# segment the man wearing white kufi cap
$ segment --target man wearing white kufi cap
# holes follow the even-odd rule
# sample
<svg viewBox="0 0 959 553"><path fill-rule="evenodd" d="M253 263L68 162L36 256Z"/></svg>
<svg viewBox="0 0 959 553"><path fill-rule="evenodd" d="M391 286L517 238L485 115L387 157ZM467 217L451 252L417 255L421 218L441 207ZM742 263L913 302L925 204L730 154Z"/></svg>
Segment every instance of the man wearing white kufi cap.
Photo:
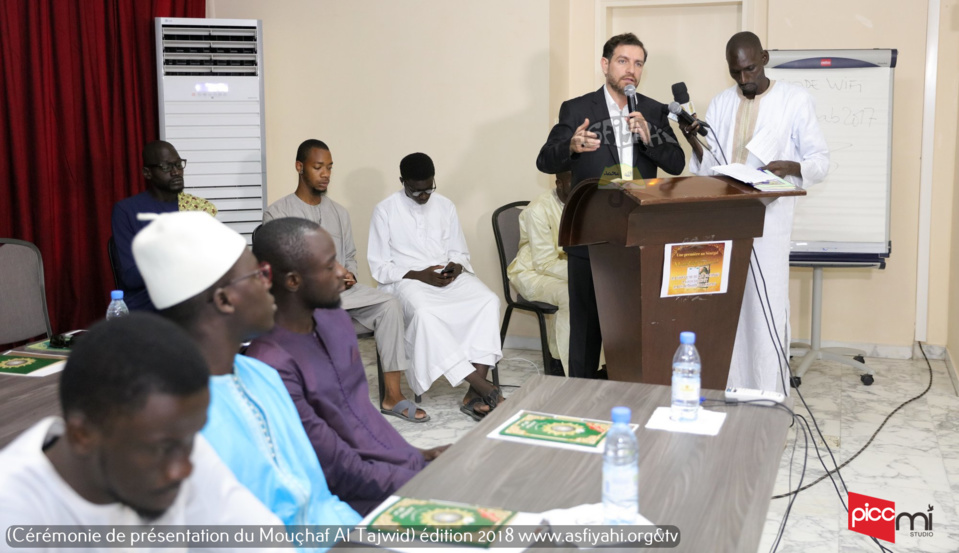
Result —
<svg viewBox="0 0 959 553"><path fill-rule="evenodd" d="M202 433L239 480L287 525L353 525L361 519L356 512L329 492L324 476L293 403L276 371L259 361L236 353L241 343L273 328L275 305L270 290L271 271L268 264L258 264L243 237L203 212L181 212L144 216L156 219L137 235L131 248L150 296L159 313L184 327L198 343L211 371L208 421Z"/></svg>

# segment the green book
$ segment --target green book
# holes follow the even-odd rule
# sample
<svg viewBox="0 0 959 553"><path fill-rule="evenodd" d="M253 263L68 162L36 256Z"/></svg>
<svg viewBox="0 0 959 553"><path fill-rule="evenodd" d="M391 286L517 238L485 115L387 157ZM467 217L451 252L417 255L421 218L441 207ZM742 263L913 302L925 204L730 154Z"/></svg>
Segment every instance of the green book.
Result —
<svg viewBox="0 0 959 553"><path fill-rule="evenodd" d="M367 529L371 531L400 534L412 530L420 541L489 548L495 540L491 539L500 533L496 531L515 515L516 511L434 500L426 500L410 498L401 498L381 512L368 524Z"/></svg>
<svg viewBox="0 0 959 553"><path fill-rule="evenodd" d="M36 357L24 355L0 355L0 374L26 375L35 376L43 376L54 373L59 371L66 362L62 359L44 357Z"/></svg>
<svg viewBox="0 0 959 553"><path fill-rule="evenodd" d="M523 411L518 418L499 432L502 436L554 442L596 448L602 442L611 426L611 422L558 415L552 415Z"/></svg>
<svg viewBox="0 0 959 553"><path fill-rule="evenodd" d="M23 348L27 351L33 351L48 355L56 355L65 357L69 354L70 350L69 348L60 348L50 345L50 340L44 340L29 344Z"/></svg>

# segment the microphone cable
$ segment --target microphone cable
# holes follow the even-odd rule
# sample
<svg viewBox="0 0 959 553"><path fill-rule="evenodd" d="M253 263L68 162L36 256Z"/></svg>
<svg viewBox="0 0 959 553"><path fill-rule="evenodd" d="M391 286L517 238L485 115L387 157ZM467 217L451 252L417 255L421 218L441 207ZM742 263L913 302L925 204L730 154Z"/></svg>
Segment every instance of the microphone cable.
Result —
<svg viewBox="0 0 959 553"><path fill-rule="evenodd" d="M808 460L809 442L809 437L812 433L807 421L788 407L775 401L764 399L749 400L711 399L705 399L703 403L713 403L731 406L743 404L751 404L759 407L784 410L790 415L795 432L792 449L790 453L788 489L792 489L792 482L795 463L795 455L799 440L799 434L801 431L804 441L804 450L802 467L797 486L801 487L805 478ZM775 553L782 539L786 525L797 495L792 495L789 499L786 509L779 524L774 542L769 553Z"/></svg>
<svg viewBox="0 0 959 553"><path fill-rule="evenodd" d="M725 155L724 151L716 133L714 129L713 129L711 125L708 129L712 133L713 137L716 142L717 146L718 146L723 158L723 164L728 165L729 163ZM713 153L710 151L711 155ZM713 155L714 159L716 157Z"/></svg>
<svg viewBox="0 0 959 553"><path fill-rule="evenodd" d="M924 396L931 389L932 381L932 369L921 343L919 343L920 350L923 354L929 373L929 381L925 390L918 395L902 403L887 416L863 447L858 450L855 454L840 465L837 461L804 397L798 387L794 389L805 407L821 440L830 457L835 468L830 471L819 451L818 445L814 439L813 443L823 467L825 474L806 486L799 485L796 490L774 496L770 499L777 499L787 497L793 498L800 492L810 488L820 482L829 477L844 509L848 514L848 507L833 476L835 473L848 497L848 488L839 470L845 467L861 454L872 442L891 417L906 405ZM775 339L773 346L778 346L777 362L780 368L780 377L782 382L783 368L783 360L788 365L788 356L778 334L774 317L770 317L773 323L770 330L770 320L766 319L767 328ZM768 290L758 255L752 247L752 255L755 259L762 284L766 302L770 307L770 315L772 314L771 305L768 294ZM763 296L759 291L759 284L753 271L754 285L762 307ZM892 553L890 549L884 546L875 538L871 537L872 541L885 553ZM764 318L766 311L763 306ZM754 270L751 263L750 270ZM791 508L791 504L786 508Z"/></svg>

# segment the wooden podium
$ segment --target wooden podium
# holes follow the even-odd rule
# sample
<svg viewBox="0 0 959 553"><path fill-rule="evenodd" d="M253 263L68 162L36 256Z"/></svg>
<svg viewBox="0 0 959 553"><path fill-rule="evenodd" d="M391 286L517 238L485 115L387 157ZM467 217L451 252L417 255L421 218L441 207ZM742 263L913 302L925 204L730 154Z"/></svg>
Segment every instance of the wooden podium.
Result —
<svg viewBox="0 0 959 553"><path fill-rule="evenodd" d="M559 241L560 246L588 246L607 365L609 380L670 385L671 365L681 331L695 331L702 362L702 388L725 389L749 265L753 238L763 235L765 205L779 197L806 195L804 190L764 192L725 177L682 177L604 184L595 178L579 184L568 197L560 226ZM731 240L731 254L725 276L728 280L725 293L662 297L665 245L689 242L714 242Z"/></svg>

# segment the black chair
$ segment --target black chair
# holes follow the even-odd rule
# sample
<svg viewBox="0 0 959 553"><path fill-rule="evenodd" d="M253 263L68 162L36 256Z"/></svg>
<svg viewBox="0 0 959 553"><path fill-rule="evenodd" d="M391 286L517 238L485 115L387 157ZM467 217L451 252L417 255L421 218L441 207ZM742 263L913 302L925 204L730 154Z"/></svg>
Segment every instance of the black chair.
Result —
<svg viewBox="0 0 959 553"><path fill-rule="evenodd" d="M549 351L548 338L545 320L545 315L557 313L558 307L549 303L525 300L518 292L515 299L508 279L507 268L518 252L520 236L519 214L529 201L517 201L505 205L497 209L492 216L492 224L500 263L504 294L507 304L501 329L501 344L505 343L508 326L513 309L518 309L534 313L538 317L544 364L544 373L549 375L553 359ZM498 383L498 375L494 375L494 382Z"/></svg>
<svg viewBox="0 0 959 553"><path fill-rule="evenodd" d="M113 235L108 240L107 248L108 250L108 255L114 281L115 285L115 289L119 290L123 288L118 250Z"/></svg>

